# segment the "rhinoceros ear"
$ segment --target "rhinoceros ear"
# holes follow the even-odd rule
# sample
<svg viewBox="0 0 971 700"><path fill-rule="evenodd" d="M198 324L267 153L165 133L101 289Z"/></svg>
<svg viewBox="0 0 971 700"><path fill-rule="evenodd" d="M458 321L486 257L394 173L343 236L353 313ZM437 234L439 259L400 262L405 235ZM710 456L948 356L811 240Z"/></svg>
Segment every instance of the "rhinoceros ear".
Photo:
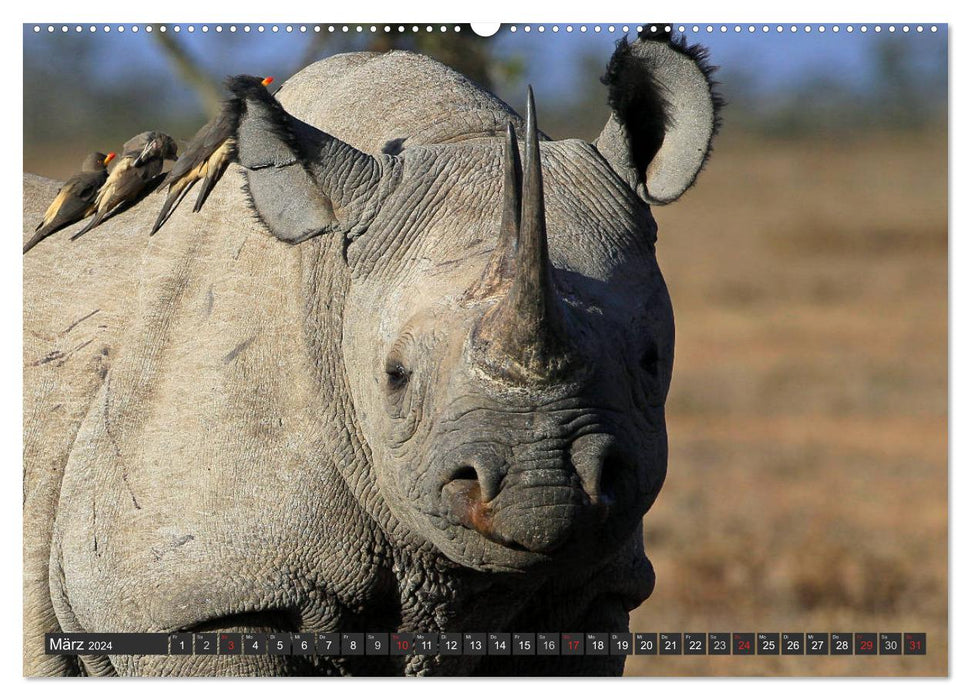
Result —
<svg viewBox="0 0 971 700"><path fill-rule="evenodd" d="M687 46L683 37L679 40L672 39L671 31L651 31L646 26L636 42L630 44L625 37L618 44L602 80L608 87L612 113L595 145L616 172L646 201L653 204L666 204L675 200L692 185L708 156L712 139L719 126L718 111L724 102L714 91L711 76L714 69L707 64L707 51L699 46Z"/></svg>
<svg viewBox="0 0 971 700"><path fill-rule="evenodd" d="M247 189L253 209L274 236L291 244L322 234L339 231L351 239L366 230L379 204L393 159L388 156L372 157L288 114L276 100L264 92L242 96L243 106L237 131L237 160L246 170Z"/></svg>

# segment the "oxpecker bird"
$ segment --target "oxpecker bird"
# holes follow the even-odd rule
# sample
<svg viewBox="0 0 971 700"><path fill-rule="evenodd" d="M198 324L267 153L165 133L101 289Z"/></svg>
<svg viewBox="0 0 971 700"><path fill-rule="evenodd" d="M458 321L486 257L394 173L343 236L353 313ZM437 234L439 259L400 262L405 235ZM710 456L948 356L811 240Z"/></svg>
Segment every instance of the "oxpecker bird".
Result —
<svg viewBox="0 0 971 700"><path fill-rule="evenodd" d="M107 154L96 152L88 155L82 163L81 170L65 182L46 211L41 222L36 226L34 236L22 247L24 254L42 240L56 232L91 215L95 209L95 200L99 190L108 177L106 166L116 157L114 152Z"/></svg>
<svg viewBox="0 0 971 700"><path fill-rule="evenodd" d="M168 187L168 194L150 234L154 235L179 205L182 199L198 180L203 181L192 212L199 212L216 184L235 157L236 133L245 105L245 100L238 97L237 92L258 89L263 91L273 81L272 77L261 78L247 75L239 75L227 79L226 86L235 95L224 102L220 113L198 131L162 184Z"/></svg>
<svg viewBox="0 0 971 700"><path fill-rule="evenodd" d="M172 160L176 158L178 150L177 145L171 137L161 132L149 131L137 135L124 144L122 155L102 186L95 202L95 215L89 224L70 239L75 240L97 226L119 206L136 201L162 172L164 160Z"/></svg>

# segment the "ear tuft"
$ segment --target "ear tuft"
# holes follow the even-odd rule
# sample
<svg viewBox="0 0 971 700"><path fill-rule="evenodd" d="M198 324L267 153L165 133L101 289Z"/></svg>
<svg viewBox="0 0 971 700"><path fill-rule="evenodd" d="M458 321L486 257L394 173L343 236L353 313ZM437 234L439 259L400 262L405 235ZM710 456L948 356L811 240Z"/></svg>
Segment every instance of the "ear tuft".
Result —
<svg viewBox="0 0 971 700"><path fill-rule="evenodd" d="M619 41L602 80L608 87L608 102L613 113L596 143L597 148L622 178L645 200L654 204L665 204L675 200L692 185L710 154L712 140L720 125L719 111L724 103L712 78L715 68L708 63L708 51L699 45L689 46L683 36L675 39L670 32L656 26L653 32L647 25L633 44L624 38Z"/></svg>

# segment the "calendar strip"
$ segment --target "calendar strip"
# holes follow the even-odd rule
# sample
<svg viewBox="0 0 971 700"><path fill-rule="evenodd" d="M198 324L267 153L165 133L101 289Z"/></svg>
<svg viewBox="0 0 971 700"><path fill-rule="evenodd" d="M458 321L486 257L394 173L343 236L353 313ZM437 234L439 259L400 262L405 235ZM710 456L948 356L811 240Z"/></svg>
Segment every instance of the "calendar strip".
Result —
<svg viewBox="0 0 971 700"><path fill-rule="evenodd" d="M545 633L503 632L436 632L288 632L266 633L214 632L196 633L50 633L45 636L45 653L51 655L278 655L335 656L510 655L597 656L657 655L770 656L815 655L880 656L926 655L926 633L906 632L757 632L549 632Z"/></svg>

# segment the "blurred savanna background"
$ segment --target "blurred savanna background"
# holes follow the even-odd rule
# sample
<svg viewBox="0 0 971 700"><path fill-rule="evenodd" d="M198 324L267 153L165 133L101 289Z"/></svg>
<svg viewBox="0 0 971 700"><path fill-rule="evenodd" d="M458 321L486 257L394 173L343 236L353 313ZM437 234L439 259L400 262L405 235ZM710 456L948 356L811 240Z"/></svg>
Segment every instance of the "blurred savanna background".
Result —
<svg viewBox="0 0 971 700"><path fill-rule="evenodd" d="M688 40L708 45L727 104L712 160L694 188L675 204L654 209L659 225L658 256L673 298L677 325L675 375L668 401L670 456L667 483L645 521L645 542L658 576L655 594L632 615L632 630L663 632L927 632L927 657L630 657L627 675L946 675L948 622L947 284L948 240L947 28L845 29L768 31L687 31ZM158 128L186 141L219 103L221 77L242 72L285 78L314 60L342 51L405 48L423 51L471 76L521 111L527 82L536 90L541 128L554 137L595 138L607 117L606 90L598 81L619 34L606 26L526 32L505 26L492 38L477 37L469 30L384 27L314 32L228 29L230 25L132 32L90 31L24 27L24 170L62 179L76 170L86 152L115 149L139 131Z"/></svg>

